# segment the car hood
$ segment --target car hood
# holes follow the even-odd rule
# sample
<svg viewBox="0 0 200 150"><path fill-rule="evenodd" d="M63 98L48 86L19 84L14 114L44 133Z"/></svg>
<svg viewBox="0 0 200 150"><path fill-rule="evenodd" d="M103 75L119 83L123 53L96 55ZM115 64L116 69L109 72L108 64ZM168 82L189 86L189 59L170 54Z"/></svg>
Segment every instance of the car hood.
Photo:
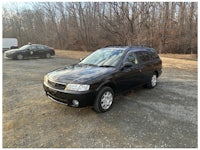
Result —
<svg viewBox="0 0 200 150"><path fill-rule="evenodd" d="M17 49L11 49L13 50L8 50L4 53L13 53L21 50Z"/></svg>
<svg viewBox="0 0 200 150"><path fill-rule="evenodd" d="M96 66L78 65L70 65L72 66L67 66L63 68L59 69L49 73L48 76L49 79L56 82L65 83L88 83L90 80L90 82L95 79L98 78L99 80L107 75L112 74L110 73L114 72L115 68L109 67L100 67Z"/></svg>

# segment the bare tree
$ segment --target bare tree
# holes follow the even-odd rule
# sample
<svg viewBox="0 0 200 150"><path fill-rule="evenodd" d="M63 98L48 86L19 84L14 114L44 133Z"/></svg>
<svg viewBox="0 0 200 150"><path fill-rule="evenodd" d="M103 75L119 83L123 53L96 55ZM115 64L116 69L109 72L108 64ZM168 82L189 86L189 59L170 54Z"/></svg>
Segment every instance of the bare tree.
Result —
<svg viewBox="0 0 200 150"><path fill-rule="evenodd" d="M107 45L133 45L138 44L151 46L158 50L161 53L197 53L197 25L198 19L197 6L197 2L117 2L45 2L25 3L29 7L19 8L18 3L10 2L11 5L3 7L3 37L17 37L21 46L29 41L36 43L41 43L49 45L59 49L68 49L91 50Z"/></svg>
<svg viewBox="0 0 200 150"><path fill-rule="evenodd" d="M159 52L162 53L163 50L165 50L165 46L167 37L166 33L167 35L167 26L169 19L168 21L169 17L169 2L165 2L167 3L164 3L163 12L163 22L162 31L161 35L162 33L161 40L161 47Z"/></svg>

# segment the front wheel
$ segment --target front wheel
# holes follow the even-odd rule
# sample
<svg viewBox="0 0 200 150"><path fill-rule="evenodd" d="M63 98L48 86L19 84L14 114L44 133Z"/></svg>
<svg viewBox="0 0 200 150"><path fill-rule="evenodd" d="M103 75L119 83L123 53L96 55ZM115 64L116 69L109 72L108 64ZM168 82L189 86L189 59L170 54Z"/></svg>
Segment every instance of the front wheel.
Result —
<svg viewBox="0 0 200 150"><path fill-rule="evenodd" d="M147 82L147 88L154 88L157 84L157 77L156 73L154 73L151 78L149 82L148 84Z"/></svg>
<svg viewBox="0 0 200 150"><path fill-rule="evenodd" d="M17 54L16 58L19 60L21 60L25 57L21 54Z"/></svg>
<svg viewBox="0 0 200 150"><path fill-rule="evenodd" d="M109 87L103 87L99 92L95 100L94 105L94 110L98 112L104 112L108 111L111 107L114 99L114 94L113 90Z"/></svg>

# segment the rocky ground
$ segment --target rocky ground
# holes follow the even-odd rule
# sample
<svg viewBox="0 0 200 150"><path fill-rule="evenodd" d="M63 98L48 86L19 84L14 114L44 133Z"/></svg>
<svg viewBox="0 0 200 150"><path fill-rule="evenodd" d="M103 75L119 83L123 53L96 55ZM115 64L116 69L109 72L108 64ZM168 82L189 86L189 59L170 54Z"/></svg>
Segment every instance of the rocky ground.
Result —
<svg viewBox="0 0 200 150"><path fill-rule="evenodd" d="M100 114L93 111L91 107L79 108L73 108L58 104L46 97L42 85L44 75L48 72L60 67L77 62L75 59L57 57L50 59L33 59L18 61L17 60L3 59L3 136L2 134L4 148L71 148L111 148L115 147L122 148L156 148L167 147L172 148L193 147L197 147L197 62L189 60L196 64L196 67L188 67L189 69L175 65L179 62L179 59L175 59L165 60L168 58L163 58L163 73L159 79L159 83L157 87L151 90L142 88L138 88L127 93L117 96L112 109L105 113ZM189 66L185 59L185 62Z"/></svg>

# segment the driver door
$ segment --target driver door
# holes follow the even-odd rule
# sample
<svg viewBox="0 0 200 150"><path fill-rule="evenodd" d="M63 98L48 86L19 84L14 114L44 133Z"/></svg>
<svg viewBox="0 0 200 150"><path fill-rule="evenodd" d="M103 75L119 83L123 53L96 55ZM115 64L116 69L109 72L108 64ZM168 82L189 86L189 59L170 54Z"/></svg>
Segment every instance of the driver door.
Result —
<svg viewBox="0 0 200 150"><path fill-rule="evenodd" d="M116 81L118 88L119 86L119 91L122 91L127 90L140 84L141 80L141 72L139 63L135 53L133 52L128 52L122 64L122 66L122 67L118 74L117 75ZM133 64L129 66L123 66L126 62Z"/></svg>
<svg viewBox="0 0 200 150"><path fill-rule="evenodd" d="M27 51L26 53L28 57L35 57L36 56L37 48L35 45L30 45L30 46Z"/></svg>

